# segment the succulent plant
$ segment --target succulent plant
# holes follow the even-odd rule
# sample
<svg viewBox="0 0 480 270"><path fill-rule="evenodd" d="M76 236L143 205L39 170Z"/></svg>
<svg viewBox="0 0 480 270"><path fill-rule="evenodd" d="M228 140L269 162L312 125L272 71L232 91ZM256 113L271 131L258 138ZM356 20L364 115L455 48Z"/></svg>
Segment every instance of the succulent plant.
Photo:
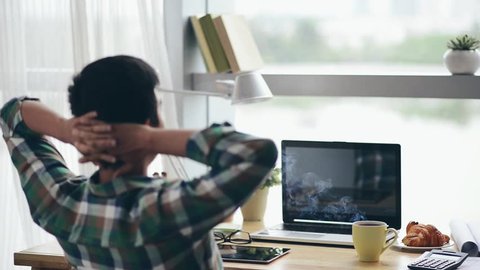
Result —
<svg viewBox="0 0 480 270"><path fill-rule="evenodd" d="M480 41L477 39L466 34L461 36L457 36L456 38L452 39L447 43L447 47L450 49L455 50L474 50L479 48L480 46Z"/></svg>

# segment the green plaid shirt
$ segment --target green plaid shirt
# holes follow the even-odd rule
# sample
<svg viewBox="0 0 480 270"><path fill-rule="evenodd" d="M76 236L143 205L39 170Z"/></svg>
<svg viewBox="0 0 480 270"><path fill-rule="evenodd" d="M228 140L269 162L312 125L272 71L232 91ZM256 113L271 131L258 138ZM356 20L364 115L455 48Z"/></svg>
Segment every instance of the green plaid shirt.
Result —
<svg viewBox="0 0 480 270"><path fill-rule="evenodd" d="M99 183L97 173L90 177L77 176L70 171L60 153L45 137L30 130L23 121L20 111L22 97L10 101L2 108L0 122L13 163L18 171L23 189L27 198L33 220L47 231L55 236L64 250L68 261L79 269L222 269L222 261L210 230L241 205L262 181L274 165L277 157L277 151L273 142L237 132L228 125L214 125L193 135L187 143L187 157L210 166L210 171L204 175L190 180L166 181L162 179L143 176L133 177L121 177L104 184Z"/></svg>

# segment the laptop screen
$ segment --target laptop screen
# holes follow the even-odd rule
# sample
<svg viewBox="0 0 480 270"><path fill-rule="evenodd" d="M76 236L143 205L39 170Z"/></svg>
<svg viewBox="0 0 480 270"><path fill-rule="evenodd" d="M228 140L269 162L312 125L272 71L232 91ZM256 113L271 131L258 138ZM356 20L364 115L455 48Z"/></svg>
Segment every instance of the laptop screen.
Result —
<svg viewBox="0 0 480 270"><path fill-rule="evenodd" d="M350 224L358 220L378 220L386 222L390 227L399 229L401 225L401 190L400 145L396 144L362 143L303 141L283 140L282 145L282 180L283 222L288 223L331 223Z"/></svg>

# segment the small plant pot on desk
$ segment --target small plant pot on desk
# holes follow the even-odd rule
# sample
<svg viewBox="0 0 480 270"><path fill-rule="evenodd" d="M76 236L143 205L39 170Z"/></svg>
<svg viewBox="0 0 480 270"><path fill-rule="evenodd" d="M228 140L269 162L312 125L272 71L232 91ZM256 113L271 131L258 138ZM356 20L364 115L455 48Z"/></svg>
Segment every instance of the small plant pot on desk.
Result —
<svg viewBox="0 0 480 270"><path fill-rule="evenodd" d="M243 217L243 221L263 221L264 216L266 209L269 190L270 187L278 185L281 183L281 168L274 168L269 174L266 178L264 182L254 193L247 201L244 205L241 206L241 210Z"/></svg>
<svg viewBox="0 0 480 270"><path fill-rule="evenodd" d="M263 220L266 209L269 188L258 188L255 192L248 200L245 204L241 206L241 210L244 221L261 221Z"/></svg>

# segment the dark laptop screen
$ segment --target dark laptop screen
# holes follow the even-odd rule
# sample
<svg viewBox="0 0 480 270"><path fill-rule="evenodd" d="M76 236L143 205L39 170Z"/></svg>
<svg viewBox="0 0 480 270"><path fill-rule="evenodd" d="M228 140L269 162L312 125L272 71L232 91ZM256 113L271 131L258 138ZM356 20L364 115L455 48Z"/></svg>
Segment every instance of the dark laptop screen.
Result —
<svg viewBox="0 0 480 270"><path fill-rule="evenodd" d="M283 218L285 223L297 222L302 223L336 222L349 223L359 220L380 220L386 222L390 227L401 228L401 190L400 145L396 144L361 143L302 141L283 140L282 145L282 182Z"/></svg>

